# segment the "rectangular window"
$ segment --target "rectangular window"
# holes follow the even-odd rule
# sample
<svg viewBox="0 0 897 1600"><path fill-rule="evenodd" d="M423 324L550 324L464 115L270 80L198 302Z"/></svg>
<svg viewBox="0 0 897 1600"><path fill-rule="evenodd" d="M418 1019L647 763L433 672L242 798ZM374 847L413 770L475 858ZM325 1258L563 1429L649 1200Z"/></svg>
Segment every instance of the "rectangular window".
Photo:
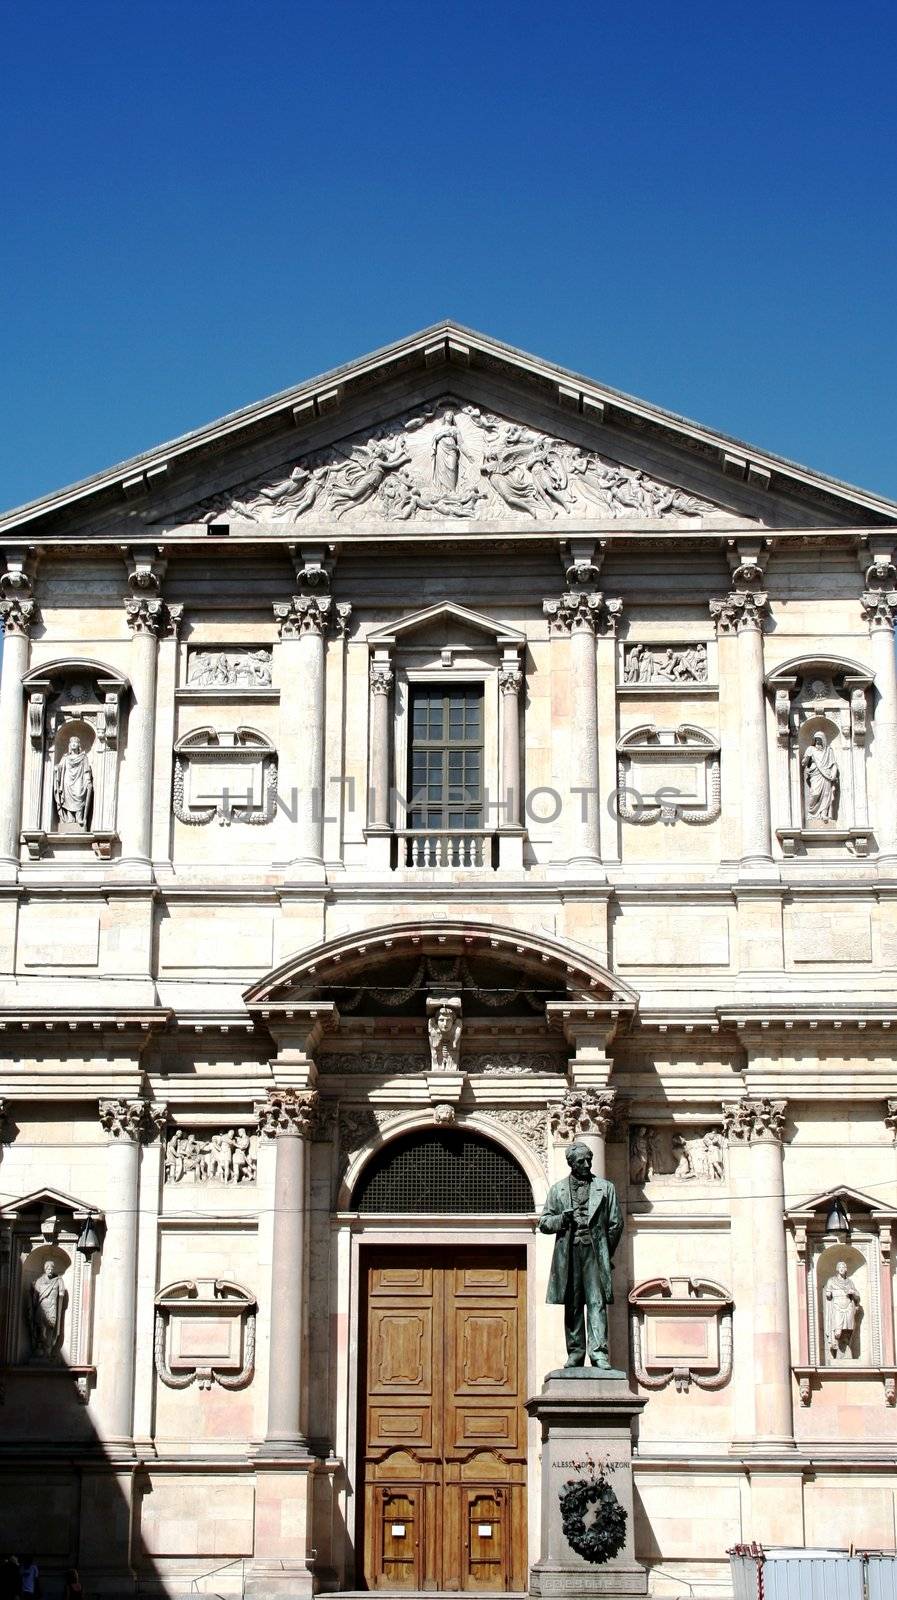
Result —
<svg viewBox="0 0 897 1600"><path fill-rule="evenodd" d="M438 688L427 685L411 685L411 733L409 759L409 826L416 830L468 830L484 828L483 759L483 685Z"/></svg>

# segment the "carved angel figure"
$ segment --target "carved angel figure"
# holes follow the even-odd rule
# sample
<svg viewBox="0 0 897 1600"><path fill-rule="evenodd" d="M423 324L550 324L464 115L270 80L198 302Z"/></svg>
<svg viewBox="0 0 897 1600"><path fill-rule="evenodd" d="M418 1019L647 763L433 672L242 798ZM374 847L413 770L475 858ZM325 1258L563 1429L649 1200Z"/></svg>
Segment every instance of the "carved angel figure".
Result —
<svg viewBox="0 0 897 1600"><path fill-rule="evenodd" d="M39 1358L48 1359L56 1353L62 1334L62 1319L66 1296L65 1287L52 1260L47 1260L42 1274L33 1282L28 1292L27 1318L32 1355Z"/></svg>
<svg viewBox="0 0 897 1600"><path fill-rule="evenodd" d="M443 1071L457 1072L460 1067L460 1046L462 1031L462 1021L459 1008L443 1002L430 1018L428 1024L428 1033L431 1057L431 1069L436 1072Z"/></svg>
<svg viewBox="0 0 897 1600"><path fill-rule="evenodd" d="M852 1354L851 1345L857 1322L857 1314L861 1304L860 1294L848 1272L846 1262L839 1261L835 1271L824 1287L824 1318L826 1343L833 1358Z"/></svg>
<svg viewBox="0 0 897 1600"><path fill-rule="evenodd" d="M359 445L340 473L332 482L330 502L338 518L353 506L362 505L374 497L389 474L410 464L411 458L401 440L374 440L367 446Z"/></svg>
<svg viewBox="0 0 897 1600"><path fill-rule="evenodd" d="M83 830L87 828L93 792L93 778L91 766L87 752L82 750L80 738L73 736L68 743L66 753L58 758L54 769L53 788L60 823L72 824Z"/></svg>
<svg viewBox="0 0 897 1600"><path fill-rule="evenodd" d="M637 1125L632 1131L630 1138L630 1182L636 1186L641 1186L652 1179L655 1171L656 1155L656 1140L654 1131L645 1125Z"/></svg>
<svg viewBox="0 0 897 1600"><path fill-rule="evenodd" d="M830 823L835 819L840 777L837 761L823 733L819 731L814 734L802 760L802 766L806 820Z"/></svg>

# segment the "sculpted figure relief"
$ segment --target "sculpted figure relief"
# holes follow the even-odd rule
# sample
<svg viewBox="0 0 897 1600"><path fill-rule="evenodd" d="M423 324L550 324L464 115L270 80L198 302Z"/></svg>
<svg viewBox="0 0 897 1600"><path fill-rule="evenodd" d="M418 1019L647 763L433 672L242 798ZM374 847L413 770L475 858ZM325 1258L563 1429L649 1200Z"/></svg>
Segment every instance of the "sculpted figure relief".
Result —
<svg viewBox="0 0 897 1600"><path fill-rule="evenodd" d="M584 1143L574 1142L565 1152L571 1175L550 1187L539 1224L540 1232L556 1235L546 1302L565 1305L566 1368L584 1368L587 1350L592 1367L609 1368L607 1306L613 1302L612 1257L623 1233L623 1219L613 1184L592 1174L592 1153Z"/></svg>
<svg viewBox="0 0 897 1600"><path fill-rule="evenodd" d="M836 818L840 777L838 764L823 732L816 732L803 756L801 765L803 778L805 814L808 823L814 822L831 823Z"/></svg>
<svg viewBox="0 0 897 1600"><path fill-rule="evenodd" d="M93 774L87 753L82 750L80 737L74 736L69 739L65 754L58 758L54 770L53 783L54 795L60 824L71 824L83 830L87 830L93 795Z"/></svg>
<svg viewBox="0 0 897 1600"><path fill-rule="evenodd" d="M271 685L271 652L265 648L247 651L235 652L220 650L196 651L190 655L188 674L188 686L221 688L232 687L265 687Z"/></svg>
<svg viewBox="0 0 897 1600"><path fill-rule="evenodd" d="M246 1183L255 1180L256 1168L250 1136L243 1127L212 1134L208 1140L199 1141L194 1133L178 1129L168 1139L165 1155L165 1181L171 1183L196 1182Z"/></svg>
<svg viewBox="0 0 897 1600"><path fill-rule="evenodd" d="M46 1260L43 1272L32 1284L28 1292L27 1317L31 1350L33 1357L48 1359L56 1354L62 1335L62 1322L66 1296L65 1287L52 1260Z"/></svg>
<svg viewBox="0 0 897 1600"><path fill-rule="evenodd" d="M853 1356L852 1344L861 1302L860 1295L844 1261L840 1261L824 1288L824 1327L826 1344L833 1359Z"/></svg>
<svg viewBox="0 0 897 1600"><path fill-rule="evenodd" d="M190 515L209 522L225 515L251 521L295 522L306 516L348 518L356 514L385 521L494 518L508 516L551 519L575 513L616 518L699 517L717 508L672 486L656 482L639 469L606 460L598 454L467 404L461 406L447 400L309 455L294 465L203 502Z"/></svg>
<svg viewBox="0 0 897 1600"><path fill-rule="evenodd" d="M459 1001L427 1002L430 1015L428 1023L428 1034L431 1058L431 1070L435 1072L443 1071L458 1072L460 1068L460 1048L462 1032L462 1021Z"/></svg>
<svg viewBox="0 0 897 1600"><path fill-rule="evenodd" d="M636 643L627 647L625 652L624 679L625 684L676 684L705 683L708 679L707 649L703 643L682 647L652 646Z"/></svg>

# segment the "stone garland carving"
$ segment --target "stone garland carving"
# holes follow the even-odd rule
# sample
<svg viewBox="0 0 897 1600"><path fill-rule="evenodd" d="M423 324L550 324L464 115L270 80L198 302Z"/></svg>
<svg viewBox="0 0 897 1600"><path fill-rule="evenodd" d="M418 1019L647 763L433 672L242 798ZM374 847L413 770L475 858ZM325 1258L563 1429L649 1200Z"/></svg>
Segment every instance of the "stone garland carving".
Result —
<svg viewBox="0 0 897 1600"><path fill-rule="evenodd" d="M129 1100L119 1099L105 1099L99 1101L99 1119L102 1127L109 1137L116 1140L149 1143L162 1131L167 1119L167 1105L140 1099Z"/></svg>
<svg viewBox="0 0 897 1600"><path fill-rule="evenodd" d="M641 1123L630 1130L629 1145L629 1181L638 1188L658 1177L676 1181L722 1182L725 1176L725 1138L717 1127L689 1137L672 1129L661 1130Z"/></svg>
<svg viewBox="0 0 897 1600"><path fill-rule="evenodd" d="M257 1304L253 1296L241 1286L224 1279L204 1280L183 1280L167 1288L155 1299L154 1360L158 1377L168 1388L185 1389L195 1382L201 1390L210 1390L214 1383L227 1390L240 1390L252 1380L255 1364ZM239 1344L240 1350L226 1361L210 1356L203 1360L200 1335L195 1332L206 1317L220 1327L222 1318L231 1320L232 1345ZM180 1322L190 1321L192 1336L189 1357L176 1358L170 1348L173 1333Z"/></svg>
<svg viewBox="0 0 897 1600"><path fill-rule="evenodd" d="M497 992L479 985L466 959L462 957L443 960L429 956L421 958L408 983L401 987L380 988L364 987L343 995L340 1001L340 1014L356 1010L367 997L379 1004L395 1009L405 1004L428 983L445 990L456 988L467 992L481 1003L493 1009L508 1008L520 998L538 1013L541 1009L539 1002L532 995L528 978L512 990L503 987Z"/></svg>
<svg viewBox="0 0 897 1600"><path fill-rule="evenodd" d="M193 1184L213 1183L248 1184L256 1180L256 1158L251 1137L243 1126L212 1133L208 1139L198 1138L195 1133L178 1128L168 1135L165 1153L165 1182Z"/></svg>
<svg viewBox="0 0 897 1600"><path fill-rule="evenodd" d="M524 1051L468 1054L462 1051L461 1070L468 1074L482 1074L486 1076L524 1076L565 1073L567 1068L567 1058L547 1053ZM429 1062L423 1055L389 1054L347 1053L322 1054L317 1062L321 1073L383 1076L425 1074L429 1068Z"/></svg>
<svg viewBox="0 0 897 1600"><path fill-rule="evenodd" d="M291 469L265 475L201 503L185 519L211 522L223 517L294 524L306 517L392 522L507 518L551 519L573 515L620 519L699 518L719 508L633 468L468 404L459 405L447 398L411 415L405 413L371 433L360 433L302 457Z"/></svg>
<svg viewBox="0 0 897 1600"><path fill-rule="evenodd" d="M270 1139L285 1134L296 1134L304 1138L310 1138L314 1132L320 1106L320 1097L317 1091L286 1088L269 1091L267 1102L259 1107L259 1133Z"/></svg>
<svg viewBox="0 0 897 1600"><path fill-rule="evenodd" d="M707 646L702 643L687 646L649 645L637 643L625 646L623 680L626 685L643 684L649 686L688 686L708 683Z"/></svg>
<svg viewBox="0 0 897 1600"><path fill-rule="evenodd" d="M204 826L216 818L219 826L229 826L234 822L251 825L268 825L275 816L278 773L278 759L274 747L265 736L248 727L240 726L235 731L219 732L209 726L195 730L178 741L174 748L175 754L173 777L173 810L178 821L189 826ZM246 772L245 788L231 793L225 780L213 805L203 806L188 798L191 762L203 767L218 764L226 766L229 777L235 767ZM261 799L261 805L239 805L232 803L241 797L250 801L254 789Z"/></svg>
<svg viewBox="0 0 897 1600"><path fill-rule="evenodd" d="M445 1072L458 1073L460 1069L460 1057L463 1022L461 1014L461 1003L459 998L427 999L428 1031L432 1072Z"/></svg>
<svg viewBox="0 0 897 1600"><path fill-rule="evenodd" d="M568 1143L585 1134L591 1134L606 1138L609 1134L615 1118L615 1092L588 1088L581 1090L568 1090L560 1103L550 1107L550 1127L555 1143L562 1144Z"/></svg>
<svg viewBox="0 0 897 1600"><path fill-rule="evenodd" d="M462 1067L468 1073L481 1073L487 1076L502 1076L552 1074L565 1073L568 1065L566 1057L540 1052L503 1052L498 1054L480 1053L462 1056Z"/></svg>
<svg viewBox="0 0 897 1600"><path fill-rule="evenodd" d="M678 1393L688 1393L691 1384L705 1391L720 1390L730 1381L733 1368L733 1301L720 1285L705 1279L674 1279L658 1278L639 1285L629 1294L633 1372L639 1386L651 1390L661 1390L673 1382ZM682 1365L654 1350L646 1367L645 1339L647 1318L669 1316L671 1309L680 1316L690 1316L703 1320L713 1317L718 1323L718 1359L716 1371L702 1370L694 1366Z"/></svg>
<svg viewBox="0 0 897 1600"><path fill-rule="evenodd" d="M336 1126L340 1156L340 1169L344 1170L356 1153L399 1117L404 1114L402 1110L363 1105L353 1106L339 1106L336 1117Z"/></svg>
<svg viewBox="0 0 897 1600"><path fill-rule="evenodd" d="M272 682L272 654L269 648L231 650L215 649L191 650L188 660L187 686L191 688L257 688L270 687Z"/></svg>
<svg viewBox="0 0 897 1600"><path fill-rule="evenodd" d="M692 825L707 825L718 820L721 813L721 786L719 743L703 730L689 724L681 724L674 730L659 730L653 725L632 730L619 741L617 807L619 816L627 823L643 825L657 823L674 824L679 821ZM646 764L656 764L661 777L664 763L671 759L678 761L690 757L706 767L707 785L705 804L697 806L685 806L668 793L656 804L645 803L632 776L633 762L639 762L639 774Z"/></svg>
<svg viewBox="0 0 897 1600"><path fill-rule="evenodd" d="M390 1076L402 1074L425 1074L429 1066L428 1059L422 1055L349 1053L321 1054L318 1063L319 1070L323 1073ZM344 1009L340 1002L340 1012Z"/></svg>
<svg viewBox="0 0 897 1600"><path fill-rule="evenodd" d="M724 1131L729 1143L779 1142L783 1141L787 1106L786 1100L772 1100L766 1097L755 1099L744 1097L738 1102L723 1102Z"/></svg>

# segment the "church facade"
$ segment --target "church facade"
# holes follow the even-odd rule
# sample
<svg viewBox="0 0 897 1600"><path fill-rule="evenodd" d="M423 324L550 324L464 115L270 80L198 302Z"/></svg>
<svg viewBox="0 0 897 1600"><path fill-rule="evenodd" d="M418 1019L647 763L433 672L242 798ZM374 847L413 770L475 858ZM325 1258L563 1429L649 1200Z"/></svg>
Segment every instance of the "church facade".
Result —
<svg viewBox="0 0 897 1600"><path fill-rule="evenodd" d="M447 322L2 518L0 607L5 633L0 702L0 1549L34 1548L46 1578L72 1564L96 1593L271 1595L372 1589L524 1592L541 1548L540 1435L524 1404L565 1357L563 1306L546 1303L553 1247L537 1218L575 1140L617 1189L625 1226L614 1260L609 1353L645 1401L633 1445L633 1546L654 1594L729 1591L727 1549L738 1542L893 1548L897 1489L893 1240L897 1209L897 666L897 505L761 452Z"/></svg>

